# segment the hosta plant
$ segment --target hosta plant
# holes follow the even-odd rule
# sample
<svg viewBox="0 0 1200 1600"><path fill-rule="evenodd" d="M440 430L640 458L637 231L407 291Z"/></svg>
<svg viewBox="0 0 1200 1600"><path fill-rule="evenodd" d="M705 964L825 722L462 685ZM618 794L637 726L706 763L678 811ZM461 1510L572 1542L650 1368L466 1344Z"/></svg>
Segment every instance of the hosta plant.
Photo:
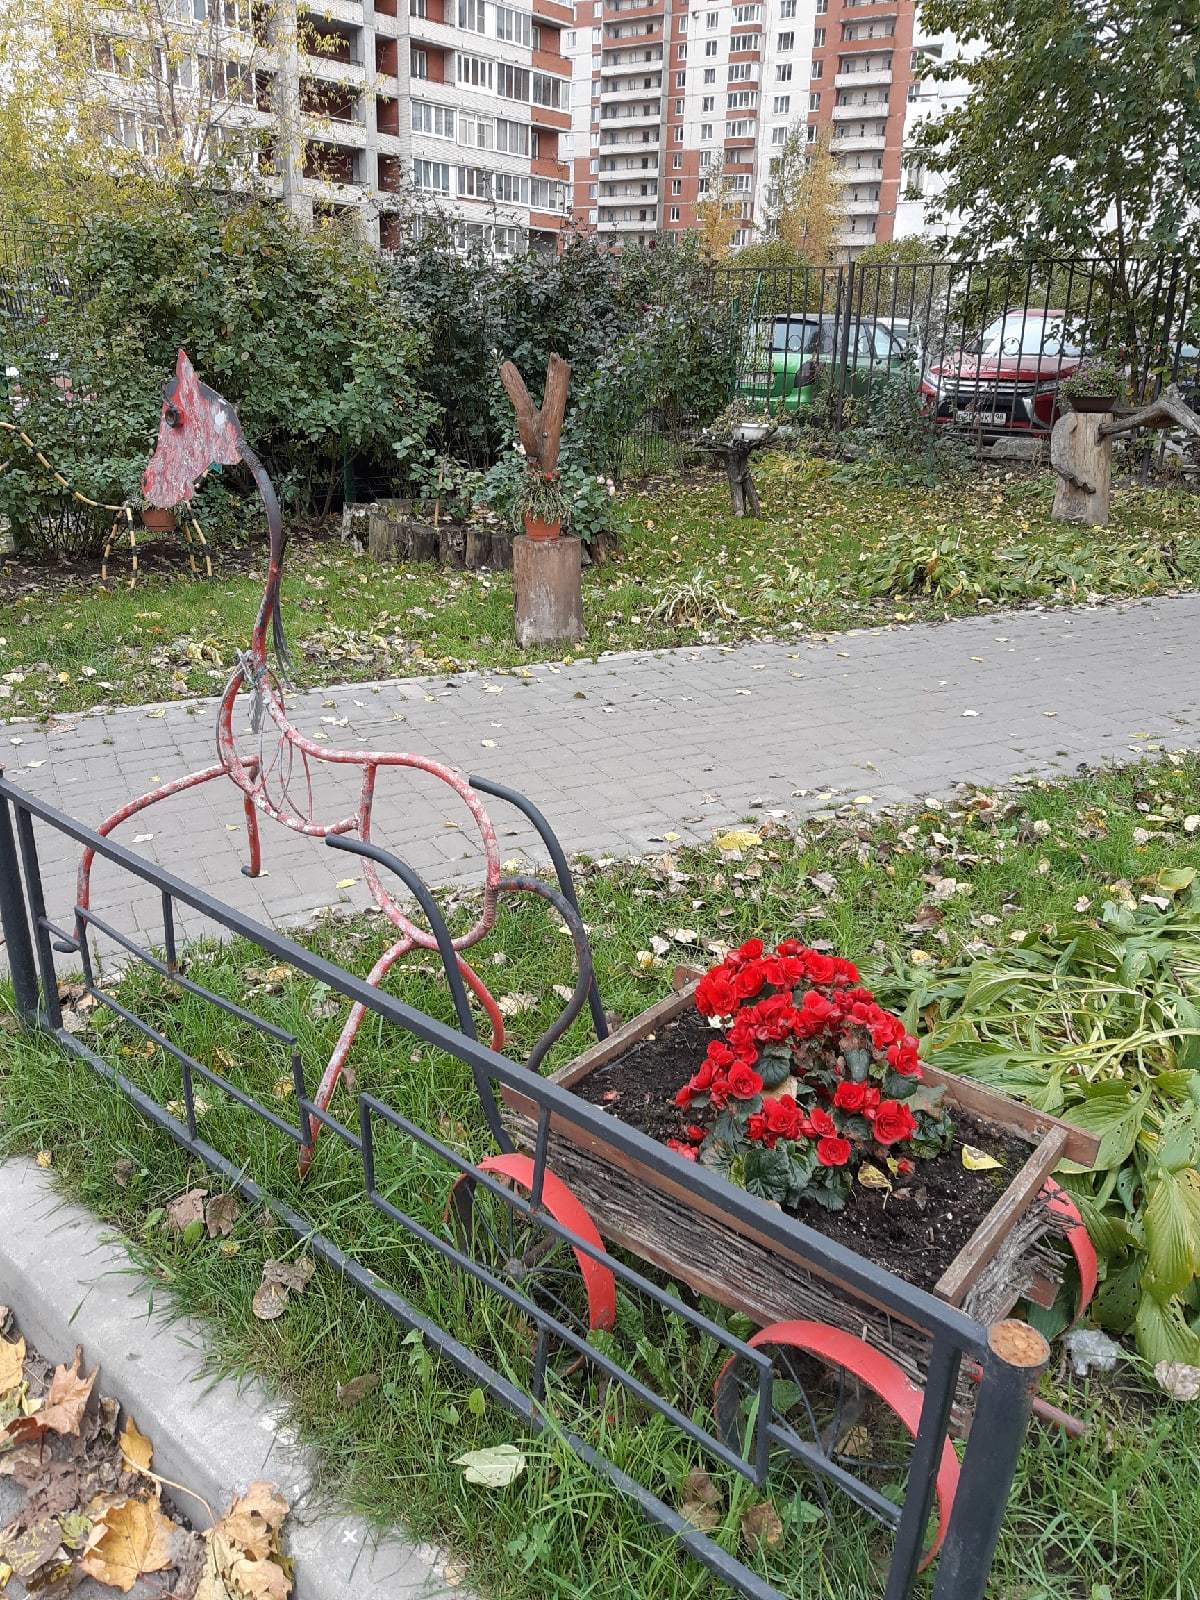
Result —
<svg viewBox="0 0 1200 1600"><path fill-rule="evenodd" d="M887 1186L891 1176L910 1177L919 1161L947 1147L952 1127L940 1104L942 1091L923 1085L917 1043L900 1019L878 1005L851 962L785 940L769 953L757 938L736 949L699 981L695 998L698 1012L720 1025L694 1075L677 1091L676 1104L692 1118L684 1140L671 1141L676 1150L718 1167L747 1190L793 1209L808 1200L835 1210L845 1206L854 1178Z"/></svg>
<svg viewBox="0 0 1200 1600"><path fill-rule="evenodd" d="M1200 972L1200 888L1192 868L1163 870L1136 904L1107 902L1098 920L1080 916L1027 936L1022 946L954 970L905 972L899 981L909 998L909 1017L921 1016L928 1030L924 1053L937 1066L967 1075L1090 1131L1102 1141L1093 1171L1064 1166L1063 1182L1073 1191L1104 1264L1104 1277L1092 1313L1110 1333L1132 1333L1146 1359L1200 1365Z"/></svg>

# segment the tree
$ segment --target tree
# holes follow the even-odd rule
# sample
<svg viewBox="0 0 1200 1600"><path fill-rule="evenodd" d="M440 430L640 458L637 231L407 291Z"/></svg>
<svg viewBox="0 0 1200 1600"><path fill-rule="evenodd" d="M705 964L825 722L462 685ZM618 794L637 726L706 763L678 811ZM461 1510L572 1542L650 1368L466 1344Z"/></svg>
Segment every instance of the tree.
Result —
<svg viewBox="0 0 1200 1600"><path fill-rule="evenodd" d="M718 263L727 260L734 239L743 223L743 204L734 191L732 181L726 172L723 154L708 166L702 180L704 191L695 208L702 249L709 260Z"/></svg>
<svg viewBox="0 0 1200 1600"><path fill-rule="evenodd" d="M69 221L85 209L119 210L123 194L137 200L155 180L195 180L203 170L221 169L239 186L248 183L268 145L280 146L274 83L296 45L294 10L275 9L259 0L159 0L8 0L0 9L0 141L6 154L0 179L0 214L36 216L38 220Z"/></svg>
<svg viewBox="0 0 1200 1600"><path fill-rule="evenodd" d="M810 144L799 125L791 130L773 167L768 197L767 228L769 235L778 239L811 266L825 266L833 260L844 219L838 170L824 131Z"/></svg>
<svg viewBox="0 0 1200 1600"><path fill-rule="evenodd" d="M1127 284L1131 259L1157 249L1200 246L1200 215L1194 198L1200 187L1200 100L1195 83L1200 56L1200 0L925 0L921 15L926 30L953 33L961 53L927 72L931 77L964 81L968 93L959 105L919 127L914 143L929 169L947 175L947 189L930 204L933 222L957 210L965 223L958 241L963 251L1006 250L1032 256L1098 251L1114 260L1120 284Z"/></svg>

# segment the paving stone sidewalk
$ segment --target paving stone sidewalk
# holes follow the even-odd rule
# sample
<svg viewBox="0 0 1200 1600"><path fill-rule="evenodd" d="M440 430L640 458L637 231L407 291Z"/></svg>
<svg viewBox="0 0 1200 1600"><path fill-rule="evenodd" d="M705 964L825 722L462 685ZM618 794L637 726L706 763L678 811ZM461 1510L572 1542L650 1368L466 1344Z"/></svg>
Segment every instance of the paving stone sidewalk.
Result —
<svg viewBox="0 0 1200 1600"><path fill-rule="evenodd" d="M644 852L669 832L697 841L760 807L799 816L838 794L886 803L950 790L960 781L999 782L1027 772L1067 775L1083 764L1128 760L1148 748L1200 746L1200 595L1077 610L999 614L943 624L858 631L821 641L635 653L512 674L489 673L345 686L297 695L290 706L299 725L332 746L407 749L521 788L541 807L569 849L621 856ZM240 796L222 779L152 808L121 827L121 841L260 920L286 926L309 920L323 906L368 904L356 861L264 820L262 877L248 880ZM0 756L11 779L83 820L95 823L138 792L214 761L214 701L71 716L46 732L29 723L2 726ZM478 874L481 856L470 815L443 786L418 773L380 771L373 835L436 884ZM162 940L158 892L102 864L96 873L93 906L127 933ZM43 842L48 910L65 918L72 903L76 852L56 834ZM317 773L318 811L330 819L355 809L358 769L328 768ZM497 802L492 808L505 860L533 845L519 817ZM184 936L213 930L186 915Z"/></svg>

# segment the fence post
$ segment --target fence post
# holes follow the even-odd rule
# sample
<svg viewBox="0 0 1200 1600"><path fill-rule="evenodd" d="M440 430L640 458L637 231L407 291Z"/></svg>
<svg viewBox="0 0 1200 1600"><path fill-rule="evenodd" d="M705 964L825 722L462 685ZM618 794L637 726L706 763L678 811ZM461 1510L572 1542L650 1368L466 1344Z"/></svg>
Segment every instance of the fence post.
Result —
<svg viewBox="0 0 1200 1600"><path fill-rule="evenodd" d="M1006 1510L1009 1492L1028 1425L1034 1390L1049 1360L1049 1345L1042 1335L1026 1323L1012 1318L995 1324L988 1332L989 1358L985 1361L961 1475L946 1541L939 1560L932 1600L983 1600L993 1557Z"/></svg>
<svg viewBox="0 0 1200 1600"><path fill-rule="evenodd" d="M855 262L851 256L846 266L844 284L845 293L843 303L842 292L843 282L839 270L839 290L838 299L842 314L842 321L838 333L838 361L839 365L837 411L837 425L840 430L845 424L844 404L851 345L851 330L856 272Z"/></svg>
<svg viewBox="0 0 1200 1600"><path fill-rule="evenodd" d="M24 1026L31 1028L37 1025L39 993L29 921L18 860L8 799L0 795L0 926L3 932L18 1017Z"/></svg>

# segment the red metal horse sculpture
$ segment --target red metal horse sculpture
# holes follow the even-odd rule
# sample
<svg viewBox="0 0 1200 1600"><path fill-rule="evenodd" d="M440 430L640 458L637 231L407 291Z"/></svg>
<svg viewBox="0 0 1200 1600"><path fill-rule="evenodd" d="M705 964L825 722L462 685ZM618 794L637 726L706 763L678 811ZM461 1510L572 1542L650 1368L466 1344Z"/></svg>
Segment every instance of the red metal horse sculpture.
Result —
<svg viewBox="0 0 1200 1600"><path fill-rule="evenodd" d="M242 870L252 877L260 872L259 813L299 833L321 840L353 835L370 849L370 829L377 773L381 767L407 767L427 773L448 785L468 808L478 828L486 861L482 907L472 928L452 942L454 953L472 947L492 929L501 891L533 892L552 903L572 927L581 976L571 1003L535 1049L531 1065L568 1026L590 995L595 1026L603 1032L603 1013L590 971L590 959L562 854L540 815L517 795L414 753L331 749L304 736L288 718L281 685L290 682L280 603L285 541L279 503L267 473L246 442L232 406L198 379L184 351L179 352L175 377L165 386L158 442L143 476L143 493L148 504L169 509L191 500L196 484L214 463L247 466L265 505L270 540L268 573L248 652L240 654L222 696L217 714L216 763L160 786L126 804L98 826L101 836L150 805L217 778L229 778L241 792L248 836L249 864ZM475 789L482 788L522 807L549 846L564 894L558 895L534 878L502 878L495 829ZM366 981L378 985L397 961L413 949L439 950L437 935L413 923L380 881L376 862L359 846L369 891L399 935L377 960ZM311 761L362 768L358 807L347 816L321 821L314 812ZM314 1098L323 1111L328 1106L365 1012L357 1003L350 1011ZM504 1045L504 1023L496 1001L466 959L455 953L458 971L487 1013L494 1050ZM237 748L233 726L234 708L244 687L253 697L252 730L260 736L260 752L243 756ZM88 909L93 852L85 851L78 873L77 904ZM306 798L300 806L293 801L290 790L297 755L304 773ZM269 624L279 670L272 670L266 657ZM302 1150L301 1171L306 1171L313 1153L311 1145ZM266 731L277 731L273 752L266 749Z"/></svg>

